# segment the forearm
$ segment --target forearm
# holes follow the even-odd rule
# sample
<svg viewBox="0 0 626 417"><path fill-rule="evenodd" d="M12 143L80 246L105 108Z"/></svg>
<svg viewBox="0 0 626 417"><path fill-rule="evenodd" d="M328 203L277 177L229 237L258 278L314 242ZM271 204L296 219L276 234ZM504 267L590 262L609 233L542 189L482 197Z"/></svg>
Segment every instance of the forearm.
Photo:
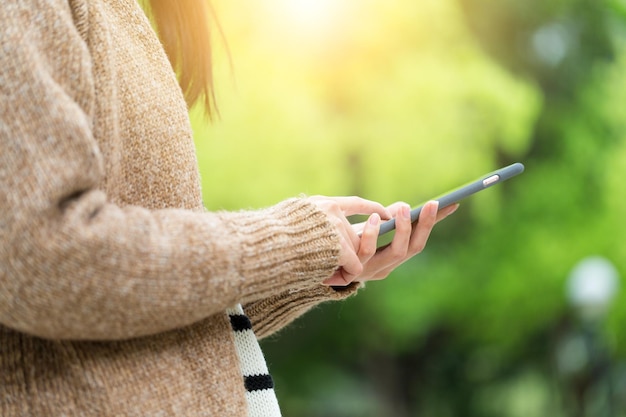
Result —
<svg viewBox="0 0 626 417"><path fill-rule="evenodd" d="M302 200L291 200L262 211L231 213L196 213L180 210L150 211L136 207L120 208L106 203L102 194L93 192L72 203L60 217L52 220L43 216L15 218L9 233L3 233L3 241L9 243L0 251L2 268L0 300L0 322L9 327L48 338L99 339L117 339L150 334L186 325L221 311L232 304L253 302L283 291L295 291L304 286L317 285L336 268L337 251L332 229L325 224L324 215Z"/></svg>

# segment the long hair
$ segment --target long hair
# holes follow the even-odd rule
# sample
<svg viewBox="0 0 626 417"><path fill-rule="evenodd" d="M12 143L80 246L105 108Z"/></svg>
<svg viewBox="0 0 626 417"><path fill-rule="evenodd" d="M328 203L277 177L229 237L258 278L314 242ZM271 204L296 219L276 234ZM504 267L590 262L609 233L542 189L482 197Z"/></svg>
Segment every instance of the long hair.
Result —
<svg viewBox="0 0 626 417"><path fill-rule="evenodd" d="M144 0L142 4L154 23L157 32L175 72L189 108L201 100L204 105L206 114L210 117L217 112L213 81L212 58L212 23L219 30L219 26L215 17L215 13L208 0Z"/></svg>

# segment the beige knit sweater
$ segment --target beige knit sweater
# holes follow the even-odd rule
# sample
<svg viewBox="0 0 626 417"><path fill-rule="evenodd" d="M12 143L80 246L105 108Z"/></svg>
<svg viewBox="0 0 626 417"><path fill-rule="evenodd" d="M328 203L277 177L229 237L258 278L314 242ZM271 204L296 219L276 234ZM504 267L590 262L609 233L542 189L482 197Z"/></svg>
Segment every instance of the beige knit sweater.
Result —
<svg viewBox="0 0 626 417"><path fill-rule="evenodd" d="M337 268L339 240L325 215L305 200L293 199L260 211L208 213L203 209L192 136L185 103L169 63L141 8L132 0L6 0L0 6L0 306L0 416L245 416L246 410L242 378L225 309L241 302L260 338L275 331L321 301L346 297L355 290L336 292L319 284Z"/></svg>

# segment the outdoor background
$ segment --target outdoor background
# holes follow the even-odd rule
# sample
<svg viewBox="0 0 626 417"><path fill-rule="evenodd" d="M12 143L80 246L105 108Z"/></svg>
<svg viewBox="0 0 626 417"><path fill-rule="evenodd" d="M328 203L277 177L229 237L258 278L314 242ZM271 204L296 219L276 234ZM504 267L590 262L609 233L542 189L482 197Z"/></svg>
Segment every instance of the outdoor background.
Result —
<svg viewBox="0 0 626 417"><path fill-rule="evenodd" d="M438 417L499 417L626 416L626 197L626 2L622 0L213 0L224 36L215 31L216 83L220 117L208 124L198 108L192 111L206 206L211 209L260 208L299 194L358 195L387 204L400 200L416 204L494 169L519 161L527 165L525 174L464 201L457 213L436 227L426 250L383 281L368 284L365 290L344 303L322 305L263 344L285 416L312 417L429 416ZM586 257L601 257L616 269L608 282L605 308L583 309L568 286L575 266ZM580 275L593 281L582 294L602 296L602 272L584 271Z"/></svg>

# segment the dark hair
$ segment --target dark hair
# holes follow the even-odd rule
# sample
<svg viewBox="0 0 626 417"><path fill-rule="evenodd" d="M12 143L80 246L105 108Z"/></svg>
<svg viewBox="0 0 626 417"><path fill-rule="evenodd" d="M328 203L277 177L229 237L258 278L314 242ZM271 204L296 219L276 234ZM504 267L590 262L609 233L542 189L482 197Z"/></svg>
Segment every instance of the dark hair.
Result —
<svg viewBox="0 0 626 417"><path fill-rule="evenodd" d="M213 8L207 0L144 0L143 5L147 12L151 17L171 64L177 75L189 109L201 99L205 107L205 111L209 118L216 113L216 103L213 85L212 54L211 42L212 38L212 22L219 31Z"/></svg>

